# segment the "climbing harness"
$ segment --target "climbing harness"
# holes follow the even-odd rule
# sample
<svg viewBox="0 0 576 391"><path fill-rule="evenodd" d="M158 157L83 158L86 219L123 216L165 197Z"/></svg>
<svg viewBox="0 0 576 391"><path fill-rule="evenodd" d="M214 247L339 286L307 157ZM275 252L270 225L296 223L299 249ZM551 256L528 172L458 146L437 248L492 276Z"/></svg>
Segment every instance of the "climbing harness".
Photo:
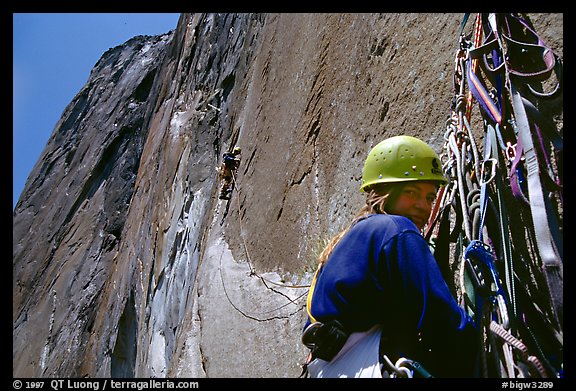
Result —
<svg viewBox="0 0 576 391"><path fill-rule="evenodd" d="M336 366L327 370L329 375L342 374L343 365L348 366L349 362L333 362L342 350L346 350L345 345L352 338L341 323L336 320L330 320L325 322L314 321L307 326L302 335L302 343L311 351L302 367L302 371L299 377L309 377L309 366L316 358L328 362L320 365L332 365ZM374 362L366 361L362 367L366 372L354 370L350 371L346 374L358 376L367 375L372 378L374 374L370 368L378 368L375 370L385 378L429 378L433 377L420 363L402 356L394 364L387 355L379 352ZM371 354L364 350L360 350L362 354L355 352L356 356L363 360ZM356 338L350 346L354 346L362 337L357 336L364 333L357 333ZM371 335L379 329L375 326L364 335ZM380 340L379 348L382 349L382 340L378 332L375 337ZM339 360L346 360L343 355ZM352 364L352 368L356 368L356 364Z"/></svg>
<svg viewBox="0 0 576 391"><path fill-rule="evenodd" d="M562 226L563 203L562 190L562 135L551 117L556 115L562 99L562 64L559 57L542 40L527 17L519 14L490 14L476 14L473 31L468 37L463 32L468 15L463 20L456 56L453 81L454 95L450 117L446 123L445 142L441 159L444 172L450 180L439 196L439 201L430 218L425 237L434 242L434 254L445 277L459 275L459 282L450 287L453 293L474 317L481 332L480 340L481 350L479 374L483 377L563 377L563 271ZM448 261L449 246L454 246L452 263ZM479 109L477 118L472 115L475 102ZM483 149L475 141L483 137ZM481 127L484 131L481 135L474 130Z"/></svg>

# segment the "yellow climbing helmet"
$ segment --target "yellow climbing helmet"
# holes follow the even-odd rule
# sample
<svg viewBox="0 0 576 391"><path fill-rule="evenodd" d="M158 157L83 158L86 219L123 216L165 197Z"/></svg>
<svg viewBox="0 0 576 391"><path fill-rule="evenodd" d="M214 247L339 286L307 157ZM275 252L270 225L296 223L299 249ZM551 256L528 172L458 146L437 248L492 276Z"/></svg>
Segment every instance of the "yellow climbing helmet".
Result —
<svg viewBox="0 0 576 391"><path fill-rule="evenodd" d="M369 153L362 172L362 183L360 191L365 192L367 188L375 184L412 181L437 181L441 186L448 183L443 173L438 154L426 143L414 137L408 136L396 136L384 140L377 144Z"/></svg>
<svg viewBox="0 0 576 391"><path fill-rule="evenodd" d="M233 154L240 154L241 152L241 148L239 147L235 147L233 150Z"/></svg>

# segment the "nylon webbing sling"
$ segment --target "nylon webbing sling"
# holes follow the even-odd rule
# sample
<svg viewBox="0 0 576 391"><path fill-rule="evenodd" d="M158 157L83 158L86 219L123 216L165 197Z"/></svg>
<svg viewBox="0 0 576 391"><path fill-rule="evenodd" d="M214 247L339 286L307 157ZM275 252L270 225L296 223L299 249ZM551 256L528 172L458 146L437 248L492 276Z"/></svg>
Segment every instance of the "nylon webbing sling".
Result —
<svg viewBox="0 0 576 391"><path fill-rule="evenodd" d="M515 113L518 135L522 142L527 166L527 176L529 199L534 229L537 240L537 244L542 263L542 269L544 273L559 324L563 325L563 269L561 248L552 235L552 226L550 222L549 204L544 194L541 181L540 166L530 131L530 128L521 95L512 83L509 84L513 108Z"/></svg>

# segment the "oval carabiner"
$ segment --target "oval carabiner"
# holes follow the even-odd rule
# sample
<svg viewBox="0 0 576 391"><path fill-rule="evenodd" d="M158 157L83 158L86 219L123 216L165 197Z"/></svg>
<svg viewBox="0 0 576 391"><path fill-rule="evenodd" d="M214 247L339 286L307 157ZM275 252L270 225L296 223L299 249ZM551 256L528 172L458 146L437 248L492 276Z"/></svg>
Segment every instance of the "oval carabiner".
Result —
<svg viewBox="0 0 576 391"><path fill-rule="evenodd" d="M381 356L387 369L390 373L391 378L413 378L412 372L409 368L403 367L398 366L397 364L403 362L400 360L406 360L405 358L401 358L397 360L396 364L393 364L386 354Z"/></svg>
<svg viewBox="0 0 576 391"><path fill-rule="evenodd" d="M489 183L494 179L496 172L497 160L494 158L489 158L487 159L486 159L482 162L480 180L480 185L484 185ZM486 175L486 164L487 162L491 164L490 171L490 175L488 179L485 179Z"/></svg>

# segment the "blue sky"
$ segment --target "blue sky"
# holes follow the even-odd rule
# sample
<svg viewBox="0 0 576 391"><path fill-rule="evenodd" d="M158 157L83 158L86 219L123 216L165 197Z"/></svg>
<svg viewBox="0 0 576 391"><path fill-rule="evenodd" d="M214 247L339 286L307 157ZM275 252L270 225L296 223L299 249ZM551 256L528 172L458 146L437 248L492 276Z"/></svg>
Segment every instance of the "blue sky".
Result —
<svg viewBox="0 0 576 391"><path fill-rule="evenodd" d="M32 168L38 159L63 111L86 82L93 67L105 51L121 44L138 35L156 35L165 33L175 28L180 14L155 13L13 13L13 208L17 202Z"/></svg>

